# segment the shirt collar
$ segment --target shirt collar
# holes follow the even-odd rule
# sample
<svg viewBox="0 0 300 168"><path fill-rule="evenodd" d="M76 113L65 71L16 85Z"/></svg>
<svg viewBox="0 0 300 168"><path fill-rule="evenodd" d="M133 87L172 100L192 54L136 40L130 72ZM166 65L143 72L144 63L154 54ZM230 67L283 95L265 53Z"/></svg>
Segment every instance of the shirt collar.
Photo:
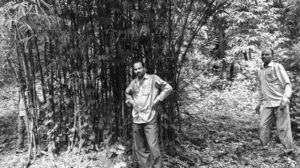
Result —
<svg viewBox="0 0 300 168"><path fill-rule="evenodd" d="M146 73L145 72L144 78L147 79L149 78L149 75Z"/></svg>
<svg viewBox="0 0 300 168"><path fill-rule="evenodd" d="M149 78L149 74L145 73L143 77L143 79L148 79ZM135 81L138 82L138 77L136 77Z"/></svg>
<svg viewBox="0 0 300 168"><path fill-rule="evenodd" d="M263 69L270 68L268 67L273 67L275 64L272 60L267 66L267 67L264 67L263 65Z"/></svg>

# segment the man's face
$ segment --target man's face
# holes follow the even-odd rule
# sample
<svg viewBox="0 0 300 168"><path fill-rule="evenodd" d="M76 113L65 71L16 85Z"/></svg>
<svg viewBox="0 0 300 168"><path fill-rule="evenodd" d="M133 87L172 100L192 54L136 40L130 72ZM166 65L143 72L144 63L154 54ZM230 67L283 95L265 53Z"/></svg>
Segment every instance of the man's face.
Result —
<svg viewBox="0 0 300 168"><path fill-rule="evenodd" d="M273 59L273 56L271 50L263 50L262 52L262 56L261 57L262 61L266 64L270 63Z"/></svg>
<svg viewBox="0 0 300 168"><path fill-rule="evenodd" d="M145 73L145 70L141 62L136 62L135 64L134 62L133 69L134 67L134 72L138 77L142 77Z"/></svg>

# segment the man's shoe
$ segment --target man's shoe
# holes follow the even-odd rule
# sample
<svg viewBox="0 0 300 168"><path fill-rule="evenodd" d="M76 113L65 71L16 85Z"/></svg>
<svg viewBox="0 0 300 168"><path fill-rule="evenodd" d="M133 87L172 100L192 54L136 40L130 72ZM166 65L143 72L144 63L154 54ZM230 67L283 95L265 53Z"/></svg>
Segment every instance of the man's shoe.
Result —
<svg viewBox="0 0 300 168"><path fill-rule="evenodd" d="M285 154L289 154L294 153L295 150L292 148L290 149L283 149L284 153Z"/></svg>
<svg viewBox="0 0 300 168"><path fill-rule="evenodd" d="M16 151L17 155L18 153L22 153L26 152L26 149L17 149Z"/></svg>
<svg viewBox="0 0 300 168"><path fill-rule="evenodd" d="M263 145L258 147L258 150L267 150L268 149L270 145L269 144L267 145Z"/></svg>
<svg viewBox="0 0 300 168"><path fill-rule="evenodd" d="M300 147L296 146L294 146L294 150L293 151L296 155L300 155Z"/></svg>

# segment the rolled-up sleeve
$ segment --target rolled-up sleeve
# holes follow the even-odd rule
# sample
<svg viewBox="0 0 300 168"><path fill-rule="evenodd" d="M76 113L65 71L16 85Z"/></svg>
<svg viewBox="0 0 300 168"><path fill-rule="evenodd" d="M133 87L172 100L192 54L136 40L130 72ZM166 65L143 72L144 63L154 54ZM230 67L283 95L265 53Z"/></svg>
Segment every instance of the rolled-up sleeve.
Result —
<svg viewBox="0 0 300 168"><path fill-rule="evenodd" d="M160 94L157 97L158 100L161 101L162 101L169 96L173 89L170 84L169 84L165 81L161 79L161 78L156 75L154 75L155 85L155 86L161 90Z"/></svg>

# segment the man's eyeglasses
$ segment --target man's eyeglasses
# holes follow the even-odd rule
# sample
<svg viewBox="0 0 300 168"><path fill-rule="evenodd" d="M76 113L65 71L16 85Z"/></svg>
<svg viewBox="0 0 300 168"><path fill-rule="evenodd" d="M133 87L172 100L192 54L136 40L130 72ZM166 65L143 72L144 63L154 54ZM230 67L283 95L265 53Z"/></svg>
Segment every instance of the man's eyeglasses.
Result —
<svg viewBox="0 0 300 168"><path fill-rule="evenodd" d="M265 53L263 53L262 56L269 56L271 54Z"/></svg>

